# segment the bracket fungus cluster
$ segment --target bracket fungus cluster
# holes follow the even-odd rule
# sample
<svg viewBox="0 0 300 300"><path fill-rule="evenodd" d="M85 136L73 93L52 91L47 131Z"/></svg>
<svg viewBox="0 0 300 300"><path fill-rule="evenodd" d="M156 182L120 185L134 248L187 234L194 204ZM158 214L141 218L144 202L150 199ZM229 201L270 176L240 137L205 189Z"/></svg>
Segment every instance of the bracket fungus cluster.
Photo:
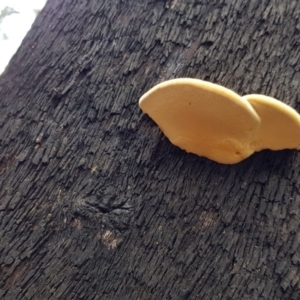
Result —
<svg viewBox="0 0 300 300"><path fill-rule="evenodd" d="M180 78L166 81L155 86L142 96L139 101L142 111L150 116L173 144L188 152L203 156L220 163L227 164L232 164L240 162L255 152L264 149L278 150L285 149L300 149L300 115L291 107L273 98L262 95L247 95L242 97L231 90L216 84L196 79L186 78Z"/></svg>

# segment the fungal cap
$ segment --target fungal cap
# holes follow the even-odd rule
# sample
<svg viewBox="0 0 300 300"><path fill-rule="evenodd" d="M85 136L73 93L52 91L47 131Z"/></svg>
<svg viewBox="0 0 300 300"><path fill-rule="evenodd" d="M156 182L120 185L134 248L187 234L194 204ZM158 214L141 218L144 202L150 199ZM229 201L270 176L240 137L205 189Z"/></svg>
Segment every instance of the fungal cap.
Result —
<svg viewBox="0 0 300 300"><path fill-rule="evenodd" d="M248 157L253 153L252 144L260 123L260 118L246 99L241 97L232 91L219 85L197 79L185 78L180 78L166 81L155 86L142 96L138 102L143 112L149 115L157 124L163 132L173 144L189 152L211 159L220 163L229 164L237 163Z"/></svg>
<svg viewBox="0 0 300 300"><path fill-rule="evenodd" d="M293 108L274 98L262 95L254 94L242 96L243 98L249 101L261 119L261 124L258 132L258 136L254 145L255 151L258 151L264 149L278 150L287 149L300 149L300 115Z"/></svg>

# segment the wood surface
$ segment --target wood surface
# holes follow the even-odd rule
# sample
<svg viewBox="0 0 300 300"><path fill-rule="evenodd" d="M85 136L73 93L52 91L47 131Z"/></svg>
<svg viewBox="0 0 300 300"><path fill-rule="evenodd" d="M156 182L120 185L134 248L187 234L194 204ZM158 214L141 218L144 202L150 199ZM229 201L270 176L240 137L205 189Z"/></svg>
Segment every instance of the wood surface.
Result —
<svg viewBox="0 0 300 300"><path fill-rule="evenodd" d="M140 0L49 0L0 79L0 299L219 299L300 299L300 185L299 181L300 153L296 151L262 151L236 165L222 165L185 152L172 145L148 116L143 115L138 106L139 97L157 83L173 78L188 77L203 79L225 86L240 94L261 93L278 99L300 111L300 42L300 2L296 0L283 1L271 0L176 0L172 1Z"/></svg>

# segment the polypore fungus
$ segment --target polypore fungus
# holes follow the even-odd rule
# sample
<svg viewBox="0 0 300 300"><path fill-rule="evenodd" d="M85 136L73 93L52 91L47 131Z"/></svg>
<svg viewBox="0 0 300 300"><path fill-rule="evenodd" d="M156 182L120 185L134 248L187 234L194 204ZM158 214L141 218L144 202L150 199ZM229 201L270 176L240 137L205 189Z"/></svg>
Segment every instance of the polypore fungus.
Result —
<svg viewBox="0 0 300 300"><path fill-rule="evenodd" d="M278 150L285 149L294 149L292 148L300 149L300 115L291 107L271 97L261 95L253 94L243 96L243 98L249 101L261 119L261 123L257 133L258 135L253 145L256 151L264 149Z"/></svg>
<svg viewBox="0 0 300 300"><path fill-rule="evenodd" d="M220 163L229 164L237 163L248 157L255 151L252 145L258 131L260 123L260 118L248 101L229 89L212 83L196 79L186 78L180 78L167 81L159 84L151 89L140 98L139 104L144 113L148 114L157 124L163 132L173 144L187 151L216 161Z"/></svg>
<svg viewBox="0 0 300 300"><path fill-rule="evenodd" d="M140 108L153 119L173 144L189 152L212 159L220 163L231 164L237 163L248 157L255 151L259 151L263 149L279 150L284 149L300 149L300 115L291 107L271 97L254 94L241 97L232 91L219 85L197 79L185 78L171 80L158 84L142 96L139 101Z"/></svg>

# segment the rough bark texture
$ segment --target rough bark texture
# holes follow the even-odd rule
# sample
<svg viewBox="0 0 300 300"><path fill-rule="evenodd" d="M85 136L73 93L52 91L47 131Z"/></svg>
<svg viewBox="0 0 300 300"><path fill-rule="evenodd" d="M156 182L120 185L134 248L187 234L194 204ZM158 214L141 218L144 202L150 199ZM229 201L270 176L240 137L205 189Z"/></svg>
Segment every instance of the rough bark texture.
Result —
<svg viewBox="0 0 300 300"><path fill-rule="evenodd" d="M49 0L0 80L0 175L0 299L300 299L300 188L299 179L300 153L295 151L263 151L236 165L221 165L185 152L173 146L147 116L143 116L137 104L139 97L153 85L167 79L179 77L201 78L226 86L241 94L262 93L279 99L300 111L299 91L300 29L299 21L300 5L299 0L216 0L132 1L110 0Z"/></svg>

